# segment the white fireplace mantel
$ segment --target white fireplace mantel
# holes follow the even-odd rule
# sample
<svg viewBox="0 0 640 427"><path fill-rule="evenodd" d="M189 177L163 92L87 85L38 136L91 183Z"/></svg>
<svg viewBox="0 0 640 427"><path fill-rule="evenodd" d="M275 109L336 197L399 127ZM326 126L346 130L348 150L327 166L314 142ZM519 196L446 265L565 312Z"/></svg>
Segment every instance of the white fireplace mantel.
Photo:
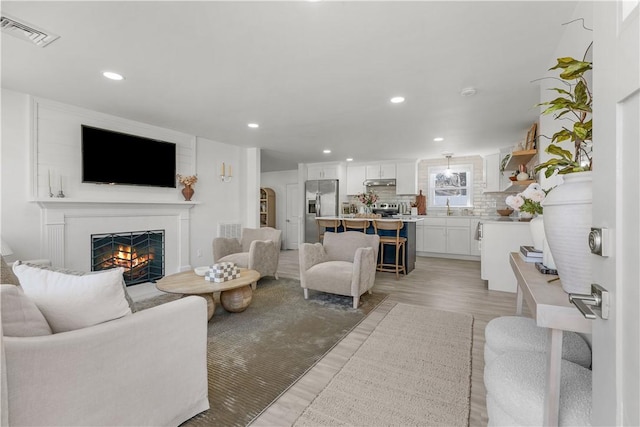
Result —
<svg viewBox="0 0 640 427"><path fill-rule="evenodd" d="M91 270L89 251L91 234L128 232L152 229L165 229L166 245L165 267L166 275L190 269L190 209L201 202L195 201L142 201L120 200L84 200L68 198L48 198L33 200L43 209L42 220L44 257L49 258L54 266L76 269L86 271Z"/></svg>
<svg viewBox="0 0 640 427"><path fill-rule="evenodd" d="M34 200L41 208L48 209L69 208L74 207L99 208L104 207L133 208L144 207L181 206L190 208L202 202L196 201L144 201L122 200L104 200L96 199L94 200L86 199L60 198L52 197L54 198L38 199Z"/></svg>

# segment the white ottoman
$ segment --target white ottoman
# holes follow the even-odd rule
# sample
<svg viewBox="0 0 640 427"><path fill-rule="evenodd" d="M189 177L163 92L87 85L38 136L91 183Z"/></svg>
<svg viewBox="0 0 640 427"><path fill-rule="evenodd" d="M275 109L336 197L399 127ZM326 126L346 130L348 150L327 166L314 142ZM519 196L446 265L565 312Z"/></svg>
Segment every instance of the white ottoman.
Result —
<svg viewBox="0 0 640 427"><path fill-rule="evenodd" d="M485 341L484 354L485 366L490 364L498 355L511 351L525 351L545 353L547 349L548 329L538 327L533 319L520 316L503 316L490 320L485 329ZM591 367L591 351L587 342L578 333L565 331L563 335L563 345L562 358L587 368Z"/></svg>
<svg viewBox="0 0 640 427"><path fill-rule="evenodd" d="M487 410L490 426L543 426L546 367L546 357L544 353L532 352L509 352L498 356L484 371L484 381L487 392ZM591 409L592 393L591 370L562 359L561 368L559 415L558 422L560 426L591 426Z"/></svg>

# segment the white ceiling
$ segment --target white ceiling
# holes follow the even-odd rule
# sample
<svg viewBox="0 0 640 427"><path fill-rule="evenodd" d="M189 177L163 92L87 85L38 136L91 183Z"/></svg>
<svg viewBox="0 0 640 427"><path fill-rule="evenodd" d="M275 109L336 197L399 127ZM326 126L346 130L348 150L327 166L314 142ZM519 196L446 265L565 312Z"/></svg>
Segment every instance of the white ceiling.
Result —
<svg viewBox="0 0 640 427"><path fill-rule="evenodd" d="M2 33L2 87L192 134L228 144L262 148L262 171L295 169L300 162L394 159L437 158L450 151L455 156L490 153L520 141L538 116L539 86L532 80L548 75L557 43L576 6L576 2L512 1L413 1L233 2L215 1L177 2L166 1L118 2L68 1L20 2L2 1L2 12L61 36L45 49ZM103 70L117 71L127 78L121 82L108 81L100 75ZM477 89L475 97L462 97L459 91L471 85ZM407 98L404 104L390 104L389 99L398 94ZM248 122L260 123L260 129L248 129ZM432 142L437 135L445 138L445 142ZM325 147L333 151L328 155L321 153Z"/></svg>

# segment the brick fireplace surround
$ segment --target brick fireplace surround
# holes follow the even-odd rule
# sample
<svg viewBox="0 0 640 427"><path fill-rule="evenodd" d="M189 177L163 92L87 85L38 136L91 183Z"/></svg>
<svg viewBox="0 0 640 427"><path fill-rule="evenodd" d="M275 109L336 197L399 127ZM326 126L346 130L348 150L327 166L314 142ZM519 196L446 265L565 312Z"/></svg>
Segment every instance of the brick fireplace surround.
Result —
<svg viewBox="0 0 640 427"><path fill-rule="evenodd" d="M53 198L37 200L42 210L41 220L43 257L51 260L54 266L86 271L91 271L91 234L122 232L152 229L165 229L165 274L170 274L191 269L189 262L190 238L190 209L198 202L143 202L121 201L83 201Z"/></svg>

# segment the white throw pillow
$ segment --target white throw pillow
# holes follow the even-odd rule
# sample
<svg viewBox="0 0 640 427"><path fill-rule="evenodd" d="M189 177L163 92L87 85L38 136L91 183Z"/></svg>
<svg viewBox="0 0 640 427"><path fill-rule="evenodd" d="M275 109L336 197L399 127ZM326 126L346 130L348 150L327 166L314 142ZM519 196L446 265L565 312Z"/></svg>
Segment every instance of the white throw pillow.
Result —
<svg viewBox="0 0 640 427"><path fill-rule="evenodd" d="M120 267L82 276L73 275L30 266L16 262L13 268L25 293L38 307L55 333L79 329L125 316L131 313L122 285L122 276L124 269Z"/></svg>
<svg viewBox="0 0 640 427"><path fill-rule="evenodd" d="M2 323L2 331L4 336L21 337L51 335L52 331L44 316L33 302L24 293L20 286L4 284L0 286L0 304Z"/></svg>

